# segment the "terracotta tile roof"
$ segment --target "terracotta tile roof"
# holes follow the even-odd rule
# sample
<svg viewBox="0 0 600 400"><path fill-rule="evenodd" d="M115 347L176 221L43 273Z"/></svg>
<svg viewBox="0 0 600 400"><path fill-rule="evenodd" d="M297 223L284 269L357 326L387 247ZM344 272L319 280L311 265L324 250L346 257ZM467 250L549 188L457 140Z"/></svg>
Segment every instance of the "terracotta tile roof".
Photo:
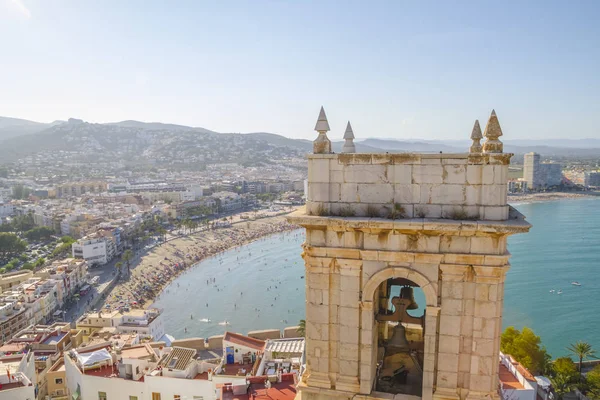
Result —
<svg viewBox="0 0 600 400"><path fill-rule="evenodd" d="M179 347L173 347L172 351L160 362L161 366L166 369L183 370L188 366L189 362L193 359L196 354L196 350L187 348Z"/></svg>
<svg viewBox="0 0 600 400"><path fill-rule="evenodd" d="M249 337L235 333L231 332L226 332L224 336L223 341L227 341L238 345L248 347L259 351L263 351L265 346L266 342L262 340Z"/></svg>

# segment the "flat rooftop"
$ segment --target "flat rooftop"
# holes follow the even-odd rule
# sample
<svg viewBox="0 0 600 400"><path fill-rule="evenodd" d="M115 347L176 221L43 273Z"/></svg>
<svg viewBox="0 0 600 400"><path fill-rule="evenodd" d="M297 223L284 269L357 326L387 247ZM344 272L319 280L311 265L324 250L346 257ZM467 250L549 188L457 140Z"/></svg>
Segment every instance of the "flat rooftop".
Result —
<svg viewBox="0 0 600 400"><path fill-rule="evenodd" d="M57 334L53 334L47 338L41 343L45 344L50 345L55 345L59 343L67 334L66 332L58 332Z"/></svg>
<svg viewBox="0 0 600 400"><path fill-rule="evenodd" d="M504 364L500 363L499 366L499 379L502 384L504 389L518 389L516 390L524 389L523 385L518 381L516 377L512 374Z"/></svg>

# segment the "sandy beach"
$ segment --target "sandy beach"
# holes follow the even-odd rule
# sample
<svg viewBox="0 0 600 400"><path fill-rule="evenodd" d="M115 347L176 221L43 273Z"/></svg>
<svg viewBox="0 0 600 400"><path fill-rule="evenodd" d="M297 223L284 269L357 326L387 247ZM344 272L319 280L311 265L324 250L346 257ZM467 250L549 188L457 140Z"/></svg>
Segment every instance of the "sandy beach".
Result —
<svg viewBox="0 0 600 400"><path fill-rule="evenodd" d="M517 194L510 194L508 197L508 203L526 203L544 201L551 201L565 199L573 199L580 198L595 197L600 196L600 192L547 192L543 193Z"/></svg>
<svg viewBox="0 0 600 400"><path fill-rule="evenodd" d="M128 304L133 307L149 307L161 292L163 287L182 272L203 260L238 246L241 246L268 235L297 229L297 226L287 223L283 215L235 223L231 227L199 232L186 236L176 238L156 246L148 251L142 251L131 261L131 275L130 279L118 282L112 290L107 293L103 306L114 308ZM124 264L123 269L125 276L127 268Z"/></svg>

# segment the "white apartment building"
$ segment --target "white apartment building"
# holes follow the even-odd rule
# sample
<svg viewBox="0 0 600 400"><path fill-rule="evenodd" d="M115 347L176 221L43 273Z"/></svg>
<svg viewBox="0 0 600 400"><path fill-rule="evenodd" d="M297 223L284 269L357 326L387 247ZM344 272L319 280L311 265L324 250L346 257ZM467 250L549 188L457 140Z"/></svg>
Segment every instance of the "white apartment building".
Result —
<svg viewBox="0 0 600 400"><path fill-rule="evenodd" d="M0 199L2 199L6 201L7 203L12 197L12 188L0 188Z"/></svg>
<svg viewBox="0 0 600 400"><path fill-rule="evenodd" d="M174 399L189 399L216 400L216 384L225 382L225 378L217 377L212 380L208 380L208 371L216 369L217 365L196 359L196 350L176 347L172 348L156 349L146 344L113 351L109 348L97 348L90 352L70 352L64 356L68 392L69 398L94 399L135 399L139 400ZM245 382L245 377L234 377L228 376L227 383L233 380L237 383Z"/></svg>
<svg viewBox="0 0 600 400"><path fill-rule="evenodd" d="M110 240L105 237L101 237L87 236L77 241L72 244L72 257L77 258L84 259L90 266L95 265L103 265L109 262L116 253L116 247Z"/></svg>
<svg viewBox="0 0 600 400"><path fill-rule="evenodd" d="M26 354L19 354L0 358L0 368L3 372L0 376L0 400L35 400L35 394L36 373L35 368L35 357L33 351Z"/></svg>
<svg viewBox="0 0 600 400"><path fill-rule="evenodd" d="M64 291L63 296L67 296L75 294L80 287L84 285L86 281L88 268L87 263L85 260L71 258L55 261L49 266L42 269L35 274L36 277L51 279L64 282Z"/></svg>
<svg viewBox="0 0 600 400"><path fill-rule="evenodd" d="M14 207L10 202L6 202L4 203L2 198L0 196L0 218L3 217L8 217L14 215L15 212Z"/></svg>
<svg viewBox="0 0 600 400"><path fill-rule="evenodd" d="M143 337L152 337L152 340L157 341L165 335L165 329L162 314L159 309L150 309L146 310L138 309L134 309L123 314L119 314L113 318L113 326L117 327L117 331L124 333L135 333L139 334Z"/></svg>
<svg viewBox="0 0 600 400"><path fill-rule="evenodd" d="M121 314L119 311L91 313L85 315L78 320L76 324L77 329L84 330L85 335L89 335L98 330L109 327L114 327L119 333L135 333L140 335L140 337L151 337L155 342L164 336L165 331L162 313L159 309L149 309L145 310L139 309L135 309Z"/></svg>

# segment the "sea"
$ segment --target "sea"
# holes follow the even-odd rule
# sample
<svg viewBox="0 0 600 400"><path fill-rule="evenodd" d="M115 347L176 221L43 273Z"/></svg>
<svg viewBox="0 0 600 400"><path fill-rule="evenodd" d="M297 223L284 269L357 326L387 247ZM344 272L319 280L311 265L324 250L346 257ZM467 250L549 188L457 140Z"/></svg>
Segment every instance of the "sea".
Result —
<svg viewBox="0 0 600 400"><path fill-rule="evenodd" d="M511 267L506 278L503 325L521 329L526 326L534 330L552 357L567 355L566 346L580 340L589 342L600 352L600 198L581 198L555 201L513 204L533 226L530 233L512 236L509 240L509 250L512 254ZM263 238L247 245L235 248L203 261L174 280L166 287L154 305L162 309L168 333L176 338L205 337L222 334L227 330L244 333L255 330L295 326L305 315L305 293L304 264L300 254L305 235L302 229ZM420 289L415 289L415 299L418 304L424 305L424 296ZM422 308L410 311L411 315L422 315ZM571 282L579 282L582 286L574 286Z"/></svg>

